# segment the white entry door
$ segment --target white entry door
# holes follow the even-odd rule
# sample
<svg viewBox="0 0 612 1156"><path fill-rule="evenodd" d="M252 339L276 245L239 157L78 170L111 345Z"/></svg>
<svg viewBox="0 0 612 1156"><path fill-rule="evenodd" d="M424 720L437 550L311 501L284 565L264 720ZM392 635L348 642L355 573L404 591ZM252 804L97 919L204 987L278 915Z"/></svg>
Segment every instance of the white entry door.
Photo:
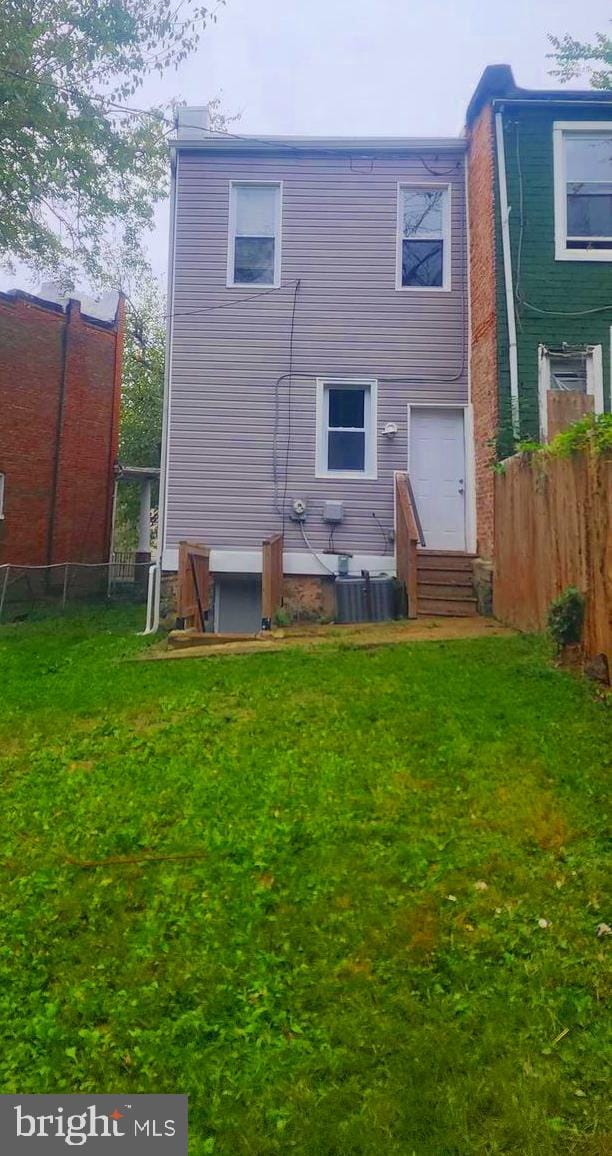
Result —
<svg viewBox="0 0 612 1156"><path fill-rule="evenodd" d="M462 409L435 407L410 407L409 473L424 534L426 548L444 550L466 550L465 522L465 461L464 414Z"/></svg>

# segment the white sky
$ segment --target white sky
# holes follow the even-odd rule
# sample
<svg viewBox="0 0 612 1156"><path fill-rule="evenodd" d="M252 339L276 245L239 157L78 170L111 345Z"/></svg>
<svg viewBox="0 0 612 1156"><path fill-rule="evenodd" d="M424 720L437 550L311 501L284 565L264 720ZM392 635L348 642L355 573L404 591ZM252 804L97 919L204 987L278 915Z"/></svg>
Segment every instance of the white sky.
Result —
<svg viewBox="0 0 612 1156"><path fill-rule="evenodd" d="M220 95L225 113L242 112L234 131L257 134L278 133L327 135L455 135L461 132L465 108L483 69L488 63L510 63L518 85L526 87L556 87L549 74L547 32L587 39L609 28L610 0L340 0L229 0L218 8L218 22L204 32L197 55L184 62L179 69L149 81L137 98L144 105L177 97L198 105ZM165 276L167 213L160 207L156 229L149 242L150 256L157 274ZM18 279L1 277L0 285L14 284ZM21 276L19 283L27 289L33 285Z"/></svg>

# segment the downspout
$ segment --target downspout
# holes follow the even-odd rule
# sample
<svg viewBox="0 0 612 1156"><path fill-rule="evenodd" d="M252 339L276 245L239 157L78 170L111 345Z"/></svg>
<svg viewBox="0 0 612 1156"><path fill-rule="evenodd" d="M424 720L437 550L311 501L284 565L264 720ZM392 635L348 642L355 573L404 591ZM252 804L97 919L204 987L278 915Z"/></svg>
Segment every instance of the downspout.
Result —
<svg viewBox="0 0 612 1156"><path fill-rule="evenodd" d="M62 435L66 394L69 339L69 330L71 319L73 302L71 298L67 303L64 318L61 347L61 376L55 439L54 461L50 500L49 517L47 529L46 558L47 566L51 566L53 562L53 552L56 522ZM50 577L47 573L47 583Z"/></svg>
<svg viewBox="0 0 612 1156"><path fill-rule="evenodd" d="M109 439L107 508L106 512L105 539L107 546L108 563L112 562L113 538L116 512L117 486L115 472L118 449L122 396L122 378L125 332L125 295L120 291L115 316L115 340L113 382L113 391Z"/></svg>
<svg viewBox="0 0 612 1156"><path fill-rule="evenodd" d="M504 276L508 333L512 432L516 440L520 435L520 421L516 325L514 303L514 291L509 221L510 210L508 204L502 112L495 112L497 162L500 204Z"/></svg>
<svg viewBox="0 0 612 1156"><path fill-rule="evenodd" d="M175 250L177 203L176 187L179 155L178 149L171 157L170 215L169 220L168 277L163 406L162 411L162 436L160 469L158 527L158 546L156 563L149 568L149 591L146 626L143 634L156 633L159 627L161 594L161 578L166 537L168 457L169 449L169 428L171 373L171 356L173 340L174 290Z"/></svg>

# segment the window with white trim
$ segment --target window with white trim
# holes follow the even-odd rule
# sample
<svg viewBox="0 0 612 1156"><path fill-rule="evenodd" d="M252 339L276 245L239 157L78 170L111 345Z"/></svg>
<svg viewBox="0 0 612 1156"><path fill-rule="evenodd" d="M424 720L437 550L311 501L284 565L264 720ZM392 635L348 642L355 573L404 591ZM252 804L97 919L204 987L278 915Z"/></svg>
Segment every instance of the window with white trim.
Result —
<svg viewBox="0 0 612 1156"><path fill-rule="evenodd" d="M400 185L398 203L398 233L397 288L420 289L450 289L450 190L448 186L439 187Z"/></svg>
<svg viewBox="0 0 612 1156"><path fill-rule="evenodd" d="M556 122L554 128L555 201L555 246L557 259L584 260L612 260L612 123L578 123Z"/></svg>
<svg viewBox="0 0 612 1156"><path fill-rule="evenodd" d="M327 476L376 478L376 383L345 380L340 381L319 379L317 383L317 437L316 476Z"/></svg>
<svg viewBox="0 0 612 1156"><path fill-rule="evenodd" d="M228 245L228 286L256 285L275 288L280 282L281 185L276 183L232 182L230 188L229 232Z"/></svg>

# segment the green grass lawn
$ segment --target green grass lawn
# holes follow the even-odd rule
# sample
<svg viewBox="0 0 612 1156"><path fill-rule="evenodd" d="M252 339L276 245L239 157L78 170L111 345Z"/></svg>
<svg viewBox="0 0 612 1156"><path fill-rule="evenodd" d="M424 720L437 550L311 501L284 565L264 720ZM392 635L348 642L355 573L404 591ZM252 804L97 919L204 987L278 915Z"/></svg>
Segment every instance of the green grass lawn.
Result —
<svg viewBox="0 0 612 1156"><path fill-rule="evenodd" d="M553 669L544 642L518 637L354 650L347 648L166 663L128 661L149 643L134 636L143 615L115 611L0 630L2 780L0 971L0 1090L4 1092L187 1092L190 1098L190 1154L399 1154L423 1156L602 1154L611 1150L605 1119L604 955L611 941L596 936L597 925L612 920L604 905L604 778L612 747L607 707L587 684ZM194 858L125 863L128 857L190 854Z"/></svg>

